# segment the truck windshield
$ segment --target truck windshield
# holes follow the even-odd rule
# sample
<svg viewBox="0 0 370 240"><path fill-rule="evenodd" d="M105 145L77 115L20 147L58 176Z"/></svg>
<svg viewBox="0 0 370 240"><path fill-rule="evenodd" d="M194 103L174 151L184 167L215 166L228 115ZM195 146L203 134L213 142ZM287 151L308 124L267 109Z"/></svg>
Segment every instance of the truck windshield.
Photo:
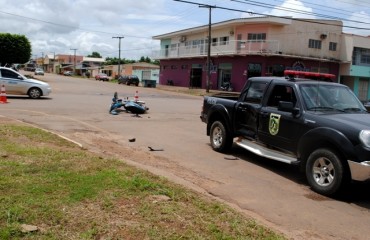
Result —
<svg viewBox="0 0 370 240"><path fill-rule="evenodd" d="M344 86L336 85L314 84L301 84L300 87L303 99L304 104L306 109L310 111L329 111L352 112L366 112L366 109L350 89Z"/></svg>

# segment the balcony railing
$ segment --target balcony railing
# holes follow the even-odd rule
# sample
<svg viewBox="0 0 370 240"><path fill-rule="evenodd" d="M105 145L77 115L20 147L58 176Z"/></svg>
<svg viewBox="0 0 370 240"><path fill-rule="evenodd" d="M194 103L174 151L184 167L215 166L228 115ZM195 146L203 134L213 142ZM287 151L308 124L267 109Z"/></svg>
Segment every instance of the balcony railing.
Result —
<svg viewBox="0 0 370 240"><path fill-rule="evenodd" d="M212 43L211 46L211 56L234 55L262 54L280 54L279 41L273 40L265 41L234 41L220 42L216 45ZM173 45L167 49L162 49L158 51L153 51L152 57L155 59L185 58L204 56L207 56L208 43L201 43L203 44L191 45L185 45L181 44L174 47Z"/></svg>

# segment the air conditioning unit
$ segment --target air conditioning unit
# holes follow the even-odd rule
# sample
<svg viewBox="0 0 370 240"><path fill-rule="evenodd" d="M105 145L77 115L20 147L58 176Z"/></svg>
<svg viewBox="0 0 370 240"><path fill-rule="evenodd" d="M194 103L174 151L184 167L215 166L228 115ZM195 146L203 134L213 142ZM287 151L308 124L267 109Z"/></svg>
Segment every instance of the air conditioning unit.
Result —
<svg viewBox="0 0 370 240"><path fill-rule="evenodd" d="M322 40L327 38L327 34L321 34L320 36L320 40L321 38Z"/></svg>
<svg viewBox="0 0 370 240"><path fill-rule="evenodd" d="M180 38L180 42L185 42L186 40L186 36L181 36Z"/></svg>

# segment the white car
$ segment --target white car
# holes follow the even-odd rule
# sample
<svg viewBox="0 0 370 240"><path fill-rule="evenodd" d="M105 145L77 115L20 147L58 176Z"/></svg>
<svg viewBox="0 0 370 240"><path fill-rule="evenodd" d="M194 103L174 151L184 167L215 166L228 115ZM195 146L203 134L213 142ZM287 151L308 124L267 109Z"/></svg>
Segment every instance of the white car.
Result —
<svg viewBox="0 0 370 240"><path fill-rule="evenodd" d="M37 75L44 75L44 70L41 68L36 68L34 74Z"/></svg>
<svg viewBox="0 0 370 240"><path fill-rule="evenodd" d="M4 67L0 67L0 85L5 87L5 93L11 95L28 95L30 98L35 99L39 98L42 96L48 96L51 92L51 88L49 84L42 81L37 80L33 79L29 79L26 77L10 68Z"/></svg>

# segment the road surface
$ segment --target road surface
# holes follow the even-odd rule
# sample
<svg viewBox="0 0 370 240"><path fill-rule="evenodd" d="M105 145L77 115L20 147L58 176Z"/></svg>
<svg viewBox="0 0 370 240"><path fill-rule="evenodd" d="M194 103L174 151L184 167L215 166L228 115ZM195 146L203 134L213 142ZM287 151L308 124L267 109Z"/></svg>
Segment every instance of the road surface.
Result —
<svg viewBox="0 0 370 240"><path fill-rule="evenodd" d="M188 95L166 91L156 88L148 88L129 86L97 81L92 78L86 79L45 74L37 77L50 83L53 91L49 97L37 100L32 100L25 97L8 97L9 104L0 104L0 115L35 125L72 139L88 149L104 156L115 156L133 165L146 169L223 201L261 223L281 232L292 239L370 239L370 211L369 184L355 184L347 196L336 199L327 198L312 192L309 188L303 175L299 173L296 167L258 157L234 146L231 156L215 152L211 149L205 128L199 117L202 104L202 97ZM122 111L119 115L110 115L108 111L114 92L121 98L133 98L137 90L139 99L145 101L149 111L140 117ZM153 149L158 151L150 151L149 147ZM129 139L136 139L131 143Z"/></svg>

